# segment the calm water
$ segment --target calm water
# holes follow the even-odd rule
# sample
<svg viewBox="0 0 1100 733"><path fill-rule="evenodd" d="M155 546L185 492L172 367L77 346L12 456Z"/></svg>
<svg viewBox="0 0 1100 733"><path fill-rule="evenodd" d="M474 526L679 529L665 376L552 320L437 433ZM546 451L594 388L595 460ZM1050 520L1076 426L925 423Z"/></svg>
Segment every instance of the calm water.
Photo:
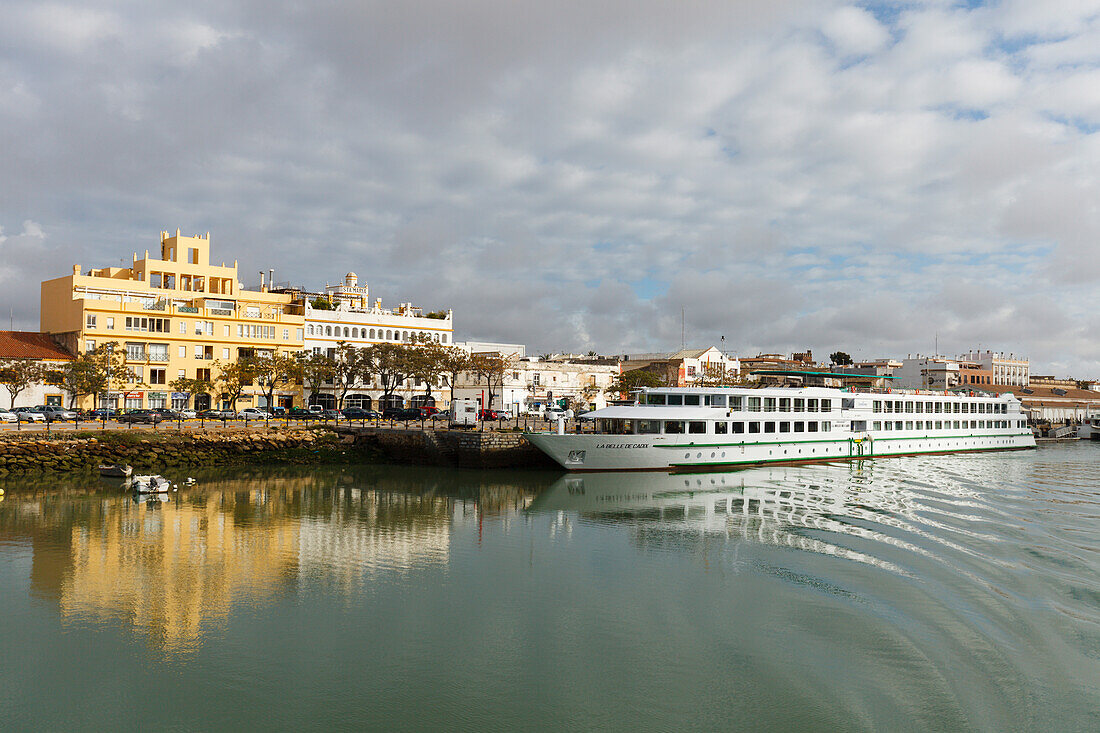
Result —
<svg viewBox="0 0 1100 733"><path fill-rule="evenodd" d="M676 476L643 474L568 476L551 472L460 472L389 467L245 470L205 474L165 502L138 503L100 479L7 482L0 508L0 728L7 730L377 729L396 730L725 730L1100 730L1100 446L1085 444L998 455L889 459L875 462Z"/></svg>

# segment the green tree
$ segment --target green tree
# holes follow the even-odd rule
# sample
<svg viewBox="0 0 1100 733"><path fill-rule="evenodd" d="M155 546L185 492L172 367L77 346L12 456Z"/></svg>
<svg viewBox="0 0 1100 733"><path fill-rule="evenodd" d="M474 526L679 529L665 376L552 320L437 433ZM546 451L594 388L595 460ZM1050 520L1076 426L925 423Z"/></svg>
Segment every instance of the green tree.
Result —
<svg viewBox="0 0 1100 733"><path fill-rule="evenodd" d="M853 364L853 358L848 354L842 351L838 351L830 354L830 363L837 366L845 366Z"/></svg>
<svg viewBox="0 0 1100 733"><path fill-rule="evenodd" d="M125 353L114 341L99 346L93 351L80 354L61 368L59 382L61 387L70 394L70 405L74 406L79 397L87 395L107 394L111 389L120 390L125 388L128 378Z"/></svg>
<svg viewBox="0 0 1100 733"><path fill-rule="evenodd" d="M10 406L14 409L14 403L18 395L34 384L40 382L43 378L45 370L40 361L29 359L14 358L0 360L0 383L10 394Z"/></svg>
<svg viewBox="0 0 1100 733"><path fill-rule="evenodd" d="M313 309L330 311L334 309L331 301L323 297L318 297L313 299L310 304Z"/></svg>
<svg viewBox="0 0 1100 733"><path fill-rule="evenodd" d="M479 382L484 379L487 385L488 399L484 409L492 409L494 397L494 385L499 386L503 401L503 382L505 373L511 365L511 359L498 354L478 354L472 358L471 370L477 377Z"/></svg>
<svg viewBox="0 0 1100 733"><path fill-rule="evenodd" d="M442 347L443 351L439 357L439 363L440 375L446 376L450 390L450 402L454 403L454 391L456 383L460 375L471 370L472 360L470 355L459 347Z"/></svg>
<svg viewBox="0 0 1100 733"><path fill-rule="evenodd" d="M444 359L453 349L431 341L427 341L414 347L411 357L412 361L410 372L412 377L417 381L425 383L425 395L426 401L431 400L433 387L444 373Z"/></svg>
<svg viewBox="0 0 1100 733"><path fill-rule="evenodd" d="M274 405L274 391L295 383L300 376L302 367L298 359L289 352L281 352L276 350L268 354L259 355L249 359L249 370L266 397L269 411Z"/></svg>
<svg viewBox="0 0 1100 733"><path fill-rule="evenodd" d="M199 395L208 394L214 389L213 383L209 380L195 378L195 379L183 377L171 381L169 385L174 392L185 393L189 395L189 402L192 406L197 404L195 400Z"/></svg>
<svg viewBox="0 0 1100 733"><path fill-rule="evenodd" d="M306 353L302 352L299 356L301 371L301 378L308 393L306 398L307 404L312 404L315 396L322 388L324 384L335 381L335 360L323 353L315 352Z"/></svg>
<svg viewBox="0 0 1100 733"><path fill-rule="evenodd" d="M379 343L366 348L363 355L364 373L378 376L383 392L382 403L384 407L390 405L394 394L409 376L412 363L412 347L403 344L385 343Z"/></svg>
<svg viewBox="0 0 1100 733"><path fill-rule="evenodd" d="M618 375L606 389L606 394L617 394L622 399L626 399L631 392L644 388L658 387L663 386L663 380L653 372L642 369L634 369Z"/></svg>
<svg viewBox="0 0 1100 733"><path fill-rule="evenodd" d="M219 361L214 361L214 367L218 370L218 374L214 381L222 399L230 403L230 409L236 409L236 403L243 391L244 387L248 386L254 378L253 369L250 357L236 361L223 364Z"/></svg>
<svg viewBox="0 0 1100 733"><path fill-rule="evenodd" d="M338 402L338 408L343 410L343 403L348 392L357 384L369 379L368 366L366 359L366 349L357 347L343 341L339 341L333 357L333 382Z"/></svg>

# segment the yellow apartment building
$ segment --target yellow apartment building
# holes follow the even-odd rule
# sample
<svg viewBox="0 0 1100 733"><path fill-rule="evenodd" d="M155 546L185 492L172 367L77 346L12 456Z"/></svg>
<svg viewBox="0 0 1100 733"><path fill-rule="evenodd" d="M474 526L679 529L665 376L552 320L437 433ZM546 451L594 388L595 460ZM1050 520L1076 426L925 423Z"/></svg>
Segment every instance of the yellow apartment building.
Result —
<svg viewBox="0 0 1100 733"><path fill-rule="evenodd" d="M230 363L243 357L277 351L300 352L304 338L304 307L288 294L270 292L263 283L259 291L242 289L237 264L211 264L210 236L183 237L178 230L174 236L162 231L159 258L134 254L132 267L105 267L84 272L74 264L72 274L41 283L40 329L63 342L72 352L89 351L110 341L125 351L129 382L124 390L107 394L107 406L128 408L181 407L208 408L215 396L200 395L188 406L189 395L173 392L168 384L180 377L216 380L219 373L213 362ZM237 407L261 404L264 400L258 387L246 387ZM300 400L300 386L276 393L276 403L289 406Z"/></svg>

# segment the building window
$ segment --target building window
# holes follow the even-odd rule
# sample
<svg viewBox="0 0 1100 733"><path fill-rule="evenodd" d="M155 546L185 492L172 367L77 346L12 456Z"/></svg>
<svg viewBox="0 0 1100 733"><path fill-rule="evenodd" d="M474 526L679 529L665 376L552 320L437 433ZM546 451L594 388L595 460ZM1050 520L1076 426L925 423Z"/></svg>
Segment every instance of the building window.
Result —
<svg viewBox="0 0 1100 733"><path fill-rule="evenodd" d="M96 328L97 317L93 314L86 314L86 328L91 329Z"/></svg>
<svg viewBox="0 0 1100 733"><path fill-rule="evenodd" d="M162 368L151 368L149 374L150 379L149 384L166 384L166 370Z"/></svg>
<svg viewBox="0 0 1100 733"><path fill-rule="evenodd" d="M168 361L169 357L168 344L149 344L149 359L153 361L164 362Z"/></svg>
<svg viewBox="0 0 1100 733"><path fill-rule="evenodd" d="M177 375L178 379L182 379L186 378L186 370L184 369L179 369Z"/></svg>
<svg viewBox="0 0 1100 733"><path fill-rule="evenodd" d="M144 361L146 357L145 354L145 345L142 343L126 343L127 355L127 359L134 361Z"/></svg>
<svg viewBox="0 0 1100 733"><path fill-rule="evenodd" d="M229 325L224 325L223 327L223 331L224 337L229 338L231 334L231 329Z"/></svg>
<svg viewBox="0 0 1100 733"><path fill-rule="evenodd" d="M140 409L142 406L142 397L126 397L124 401L124 407L127 409Z"/></svg>
<svg viewBox="0 0 1100 733"><path fill-rule="evenodd" d="M180 334L187 334L187 325L186 321L179 321L179 329L178 329Z"/></svg>
<svg viewBox="0 0 1100 733"><path fill-rule="evenodd" d="M109 331L114 329L114 317L106 317L106 327Z"/></svg>
<svg viewBox="0 0 1100 733"><path fill-rule="evenodd" d="M284 328L282 334L282 339L285 340L289 340L289 329Z"/></svg>
<svg viewBox="0 0 1100 733"><path fill-rule="evenodd" d="M132 383L141 383L143 380L143 368L140 366L127 366L128 374L128 380Z"/></svg>
<svg viewBox="0 0 1100 733"><path fill-rule="evenodd" d="M304 338L303 333L304 329L300 328L296 330L296 337L298 341L300 341L304 340Z"/></svg>
<svg viewBox="0 0 1100 733"><path fill-rule="evenodd" d="M96 342L93 340L86 340L86 352L90 353L95 351L95 346Z"/></svg>

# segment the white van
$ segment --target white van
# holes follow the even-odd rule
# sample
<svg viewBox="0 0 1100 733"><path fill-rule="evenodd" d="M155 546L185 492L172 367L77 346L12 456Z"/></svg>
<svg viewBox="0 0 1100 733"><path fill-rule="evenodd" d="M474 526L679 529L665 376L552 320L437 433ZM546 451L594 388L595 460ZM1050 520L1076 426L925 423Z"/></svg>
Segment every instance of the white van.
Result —
<svg viewBox="0 0 1100 733"><path fill-rule="evenodd" d="M450 418L449 422L452 427L471 427L476 426L479 408L479 404L476 399L468 398L461 398L452 401L450 409Z"/></svg>

